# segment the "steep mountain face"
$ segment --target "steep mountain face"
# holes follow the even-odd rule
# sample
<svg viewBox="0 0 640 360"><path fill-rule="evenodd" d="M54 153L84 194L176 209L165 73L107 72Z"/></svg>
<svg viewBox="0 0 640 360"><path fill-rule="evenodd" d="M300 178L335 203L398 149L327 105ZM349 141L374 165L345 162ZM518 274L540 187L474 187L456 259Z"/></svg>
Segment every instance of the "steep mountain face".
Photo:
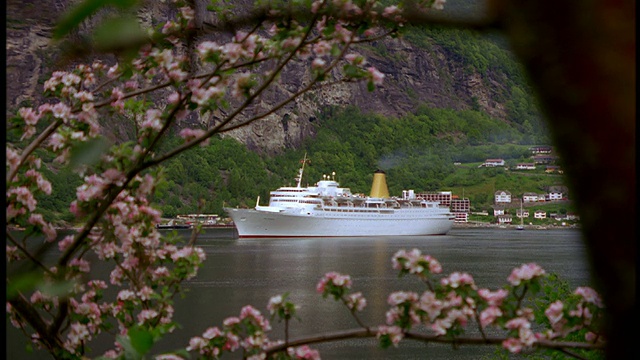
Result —
<svg viewBox="0 0 640 360"><path fill-rule="evenodd" d="M460 58L452 55L443 47L433 44L427 49L415 46L406 40L398 39L386 39L354 50L366 56L369 63L385 74L385 83L372 92L368 92L364 84L343 84L310 92L299 98L280 111L262 120L227 134L246 144L248 148L260 153L277 154L288 148L295 148L306 138L313 135L317 111L328 105L356 105L364 111L380 113L386 116L401 116L411 112L419 105L460 110L473 108L487 113L493 117L508 121L504 101L509 90L504 87L505 75L488 72L469 71ZM14 109L22 104L39 99L44 81L53 69L55 59L61 55L57 48L49 44L55 20L74 2L70 0L58 0L46 2L10 0L7 5L7 109ZM308 66L292 64L277 86L255 104L255 108L265 109L293 93L308 75ZM155 2L146 2L138 17L144 22L150 22L167 14L167 10ZM117 132L117 139L131 132L105 124L111 132ZM213 119L190 119L205 123Z"/></svg>

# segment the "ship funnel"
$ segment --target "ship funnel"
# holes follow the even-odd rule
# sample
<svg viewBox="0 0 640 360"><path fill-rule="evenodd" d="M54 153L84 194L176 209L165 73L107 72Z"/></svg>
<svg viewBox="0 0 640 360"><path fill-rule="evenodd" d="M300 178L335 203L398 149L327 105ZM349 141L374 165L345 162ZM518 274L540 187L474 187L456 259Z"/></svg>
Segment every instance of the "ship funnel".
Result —
<svg viewBox="0 0 640 360"><path fill-rule="evenodd" d="M371 192L369 197L376 198L389 198L389 193L388 188L386 183L386 179L385 172L381 170L377 170L374 174Z"/></svg>

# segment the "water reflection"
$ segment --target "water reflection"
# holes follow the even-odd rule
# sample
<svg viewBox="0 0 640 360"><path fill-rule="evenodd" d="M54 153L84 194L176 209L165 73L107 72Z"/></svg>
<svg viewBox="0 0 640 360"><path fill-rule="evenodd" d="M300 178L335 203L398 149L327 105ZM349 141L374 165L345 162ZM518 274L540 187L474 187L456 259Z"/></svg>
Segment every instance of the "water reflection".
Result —
<svg viewBox="0 0 640 360"><path fill-rule="evenodd" d="M155 352L187 346L190 336L203 333L209 326L220 326L227 316L236 316L244 305L250 304L266 314L266 305L271 296L291 292L290 299L300 305L299 315L303 320L291 323L290 333L293 338L325 331L354 328L358 326L343 306L330 299L323 299L315 290L316 285L325 272L334 271L351 275L354 291L362 291L369 304L361 316L365 323L373 325L383 323L388 306L386 302L389 293L399 290L423 291L424 287L413 277L399 278L391 266L391 258L398 250L418 248L424 253L432 255L442 263L444 275L456 271L466 271L473 275L478 286L494 289L503 285L513 268L528 262L536 262L549 272L558 273L574 287L590 284L584 248L578 231L569 229L519 232L500 229L454 229L449 235L430 237L364 238L235 239L219 231L208 231L197 240L206 252L207 260L195 279L186 284L188 291L186 299L176 299L176 321L184 326L154 348ZM322 359L477 359L482 354L493 353L494 347L463 347L454 351L447 345L426 344L404 341L398 349L379 350L375 339L363 339L313 346L321 351ZM275 322L270 336L275 339L283 335L283 325ZM16 357L8 349L9 359L30 357Z"/></svg>

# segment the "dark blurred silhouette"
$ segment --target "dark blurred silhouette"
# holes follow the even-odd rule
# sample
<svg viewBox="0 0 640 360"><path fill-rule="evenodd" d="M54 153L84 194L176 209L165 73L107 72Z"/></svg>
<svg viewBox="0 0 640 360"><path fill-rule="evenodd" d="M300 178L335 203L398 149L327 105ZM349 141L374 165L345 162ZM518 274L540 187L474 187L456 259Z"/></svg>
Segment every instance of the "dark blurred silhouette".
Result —
<svg viewBox="0 0 640 360"><path fill-rule="evenodd" d="M570 191L578 209L594 275L594 282L603 296L608 309L609 319L606 329L608 336L606 354L607 359L638 359L638 319L636 306L636 214L635 83L636 77L635 40L635 0L576 0L554 1L547 0L525 1L490 0L489 8L494 11L494 20L510 41L514 51L524 65L547 117L555 145L562 160Z"/></svg>

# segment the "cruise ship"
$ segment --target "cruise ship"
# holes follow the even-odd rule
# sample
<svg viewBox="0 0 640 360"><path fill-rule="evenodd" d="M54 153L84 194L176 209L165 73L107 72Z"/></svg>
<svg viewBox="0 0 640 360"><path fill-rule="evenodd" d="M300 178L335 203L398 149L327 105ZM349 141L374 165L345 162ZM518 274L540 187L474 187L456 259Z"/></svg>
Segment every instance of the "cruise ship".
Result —
<svg viewBox="0 0 640 360"><path fill-rule="evenodd" d="M402 236L435 235L444 235L451 229L455 218L448 207L441 206L439 202L421 200L415 197L413 191L403 191L402 197L389 197L385 174L382 170L375 171L370 195L352 194L349 188L341 187L335 179L335 173L325 176L313 186L301 187L302 178L307 161L306 154L296 178L297 186L285 186L270 192L269 204L265 206L259 204L259 196L255 208L224 208L234 222L240 238L326 237Z"/></svg>

